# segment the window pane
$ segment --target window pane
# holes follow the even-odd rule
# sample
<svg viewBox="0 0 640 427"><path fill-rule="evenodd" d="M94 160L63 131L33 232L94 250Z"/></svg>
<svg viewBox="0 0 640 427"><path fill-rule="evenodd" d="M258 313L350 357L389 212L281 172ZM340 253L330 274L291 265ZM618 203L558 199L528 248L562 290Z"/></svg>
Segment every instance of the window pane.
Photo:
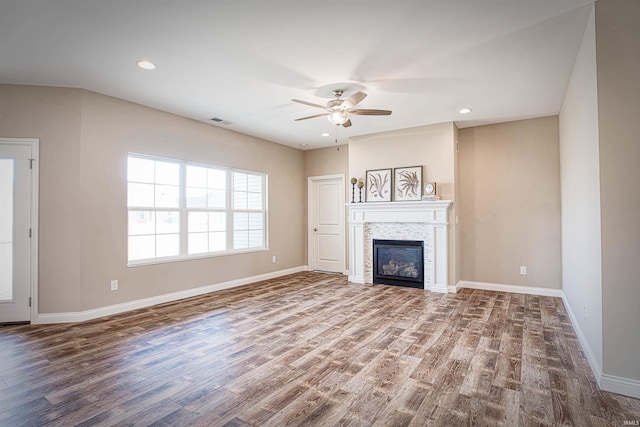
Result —
<svg viewBox="0 0 640 427"><path fill-rule="evenodd" d="M208 197L207 190L203 188L188 187L186 190L187 203L187 207L192 208L207 208L207 201Z"/></svg>
<svg viewBox="0 0 640 427"><path fill-rule="evenodd" d="M208 231L208 216L207 212L188 212L188 232L190 233L199 232L203 232Z"/></svg>
<svg viewBox="0 0 640 427"><path fill-rule="evenodd" d="M208 169L208 188L213 189L219 189L223 190L226 189L226 171L217 169Z"/></svg>
<svg viewBox="0 0 640 427"><path fill-rule="evenodd" d="M247 174L235 172L233 174L234 190L239 191L246 191L247 189L247 178L248 180Z"/></svg>
<svg viewBox="0 0 640 427"><path fill-rule="evenodd" d="M261 193L262 191L262 176L254 175L248 175L248 184L247 191Z"/></svg>
<svg viewBox="0 0 640 427"><path fill-rule="evenodd" d="M175 186L160 185L156 185L155 192L155 207L175 207L175 208L179 207L179 187Z"/></svg>
<svg viewBox="0 0 640 427"><path fill-rule="evenodd" d="M156 257L155 250L155 235L149 236L130 236L128 239L129 245L128 243L129 260L136 260L152 258Z"/></svg>
<svg viewBox="0 0 640 427"><path fill-rule="evenodd" d="M208 233L188 233L188 254L206 253L208 250Z"/></svg>
<svg viewBox="0 0 640 427"><path fill-rule="evenodd" d="M178 186L180 182L180 165L176 163L156 161L155 168L156 166L155 175L155 184L161 184Z"/></svg>
<svg viewBox="0 0 640 427"><path fill-rule="evenodd" d="M234 213L233 220L233 230L246 230L248 229L249 219L248 213Z"/></svg>
<svg viewBox="0 0 640 427"><path fill-rule="evenodd" d="M226 231L226 212L210 212L209 215L209 231Z"/></svg>
<svg viewBox="0 0 640 427"><path fill-rule="evenodd" d="M263 228L263 217L262 213L250 213L249 216L248 221L249 221L248 225L248 229L255 230L262 230Z"/></svg>
<svg viewBox="0 0 640 427"><path fill-rule="evenodd" d="M14 181L15 159L0 159L0 199L3 203L0 203L0 301L11 301L14 297L14 274L13 270L14 246Z"/></svg>
<svg viewBox="0 0 640 427"><path fill-rule="evenodd" d="M262 209L262 195L259 193L248 193L248 199L247 208L250 209L254 210L258 210Z"/></svg>
<svg viewBox="0 0 640 427"><path fill-rule="evenodd" d="M247 193L243 192L234 192L233 197L233 205L234 209L247 209Z"/></svg>
<svg viewBox="0 0 640 427"><path fill-rule="evenodd" d="M234 249L243 249L248 247L248 231L234 231L233 239Z"/></svg>
<svg viewBox="0 0 640 427"><path fill-rule="evenodd" d="M194 166L187 166L186 169L187 176L187 180L186 185L192 187L207 188L207 168Z"/></svg>
<svg viewBox="0 0 640 427"><path fill-rule="evenodd" d="M150 183L154 183L154 161L152 160L136 158L137 157L129 157L127 167L128 181Z"/></svg>
<svg viewBox="0 0 640 427"><path fill-rule="evenodd" d="M210 232L209 235L209 251L212 252L222 251L226 250L226 232Z"/></svg>
<svg viewBox="0 0 640 427"><path fill-rule="evenodd" d="M248 246L251 247L262 247L263 245L263 232L261 231L249 231L249 239Z"/></svg>
<svg viewBox="0 0 640 427"><path fill-rule="evenodd" d="M128 235L146 235L155 233L155 220L153 211L128 211Z"/></svg>
<svg viewBox="0 0 640 427"><path fill-rule="evenodd" d="M208 207L213 208L224 209L226 205L226 195L224 190L209 190L208 197Z"/></svg>
<svg viewBox="0 0 640 427"><path fill-rule="evenodd" d="M150 184L128 183L128 206L133 207L154 207L154 185Z"/></svg>
<svg viewBox="0 0 640 427"><path fill-rule="evenodd" d="M180 223L179 212L171 211L156 211L156 233L161 234L175 233L179 233Z"/></svg>
<svg viewBox="0 0 640 427"><path fill-rule="evenodd" d="M157 245L156 250L156 256L158 257L175 256L179 255L179 234L164 234L162 235L156 235L156 242Z"/></svg>

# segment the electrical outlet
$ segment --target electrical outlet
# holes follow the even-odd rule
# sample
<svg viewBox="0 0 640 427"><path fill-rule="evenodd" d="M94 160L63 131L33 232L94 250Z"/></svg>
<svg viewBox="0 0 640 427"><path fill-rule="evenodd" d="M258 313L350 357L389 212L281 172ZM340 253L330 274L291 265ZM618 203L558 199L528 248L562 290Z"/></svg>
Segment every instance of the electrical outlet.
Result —
<svg viewBox="0 0 640 427"><path fill-rule="evenodd" d="M525 275L527 274L526 267L527 266L520 266L520 275Z"/></svg>
<svg viewBox="0 0 640 427"><path fill-rule="evenodd" d="M272 256L272 263L276 263L277 262L277 258L274 254L274 256Z"/></svg>
<svg viewBox="0 0 640 427"><path fill-rule="evenodd" d="M111 283L111 291L117 291L118 289L118 280L111 280L110 285Z"/></svg>

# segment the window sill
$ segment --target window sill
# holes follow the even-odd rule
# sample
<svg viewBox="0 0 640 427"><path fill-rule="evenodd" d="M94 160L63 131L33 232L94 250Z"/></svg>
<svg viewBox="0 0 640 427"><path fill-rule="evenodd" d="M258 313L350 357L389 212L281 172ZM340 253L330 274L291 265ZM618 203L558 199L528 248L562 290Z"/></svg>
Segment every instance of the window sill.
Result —
<svg viewBox="0 0 640 427"><path fill-rule="evenodd" d="M237 250L215 253L197 254L185 256L169 257L154 259L134 261L128 262L127 267L135 267L178 262L204 259L247 254L265 252L269 250L268 246L263 248L256 248Z"/></svg>

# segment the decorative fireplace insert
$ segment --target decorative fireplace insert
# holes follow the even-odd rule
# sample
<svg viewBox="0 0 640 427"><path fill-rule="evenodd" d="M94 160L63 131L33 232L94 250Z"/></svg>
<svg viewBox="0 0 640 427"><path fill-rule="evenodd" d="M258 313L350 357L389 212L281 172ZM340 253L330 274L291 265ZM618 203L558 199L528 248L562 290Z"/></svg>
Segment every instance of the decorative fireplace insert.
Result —
<svg viewBox="0 0 640 427"><path fill-rule="evenodd" d="M417 288L424 288L424 241L394 240L383 240L373 239L373 284L385 284Z"/></svg>

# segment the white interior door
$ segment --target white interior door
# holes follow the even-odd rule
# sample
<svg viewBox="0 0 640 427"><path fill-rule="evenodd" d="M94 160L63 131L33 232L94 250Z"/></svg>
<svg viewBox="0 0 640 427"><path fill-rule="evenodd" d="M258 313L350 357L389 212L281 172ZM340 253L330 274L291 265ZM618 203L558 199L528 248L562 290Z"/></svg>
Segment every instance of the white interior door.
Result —
<svg viewBox="0 0 640 427"><path fill-rule="evenodd" d="M344 175L331 175L333 176L315 177L309 177L309 253L311 268L314 270L341 273L345 272L345 228L344 224L345 216L344 181Z"/></svg>
<svg viewBox="0 0 640 427"><path fill-rule="evenodd" d="M0 139L0 323L31 321L31 293L33 276L32 271L32 243L33 231L32 226L33 176L32 169L37 149L37 140L20 140Z"/></svg>

